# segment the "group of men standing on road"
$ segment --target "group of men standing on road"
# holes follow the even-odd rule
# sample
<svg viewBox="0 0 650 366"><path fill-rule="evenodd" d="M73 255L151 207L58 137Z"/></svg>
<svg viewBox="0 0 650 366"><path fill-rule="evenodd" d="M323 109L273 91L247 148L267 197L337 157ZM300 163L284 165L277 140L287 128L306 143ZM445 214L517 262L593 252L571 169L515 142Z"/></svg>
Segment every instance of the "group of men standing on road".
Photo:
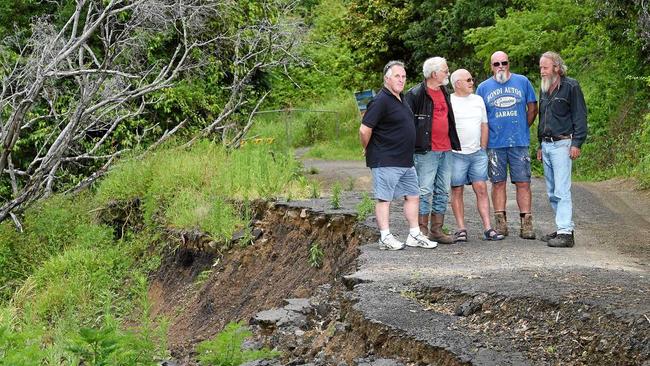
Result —
<svg viewBox="0 0 650 366"><path fill-rule="evenodd" d="M506 212L506 180L509 172L511 182L515 184L520 220L520 238L535 239L532 215L530 140L529 128L539 113L537 158L543 163L548 198L555 213L556 231L541 237L550 247L572 247L574 243L574 224L572 220L571 181L572 160L578 158L587 133L586 108L582 92L577 81L566 76L566 66L558 53L545 52L539 62L541 81L539 110L533 85L525 76L511 73L508 55L499 50L491 56L490 64L493 76L480 84L474 94L474 80L469 70L459 69L450 74L446 60L441 57L428 58L423 65L424 81L403 94L406 78L404 63L392 60L384 68L384 87L368 106L359 131L360 138L366 157L366 163L372 172L381 249L398 250L405 246L435 248L438 243L445 244L468 241L467 229L464 217L463 187L470 184L475 192L485 240L501 240L509 234ZM401 197L405 198L404 213L409 225L409 232L405 244L389 231L390 201ZM458 227L452 236L443 231L444 219L451 189L451 207ZM495 227L491 225L487 178L491 180ZM454 90L451 95L445 90L450 81Z"/></svg>

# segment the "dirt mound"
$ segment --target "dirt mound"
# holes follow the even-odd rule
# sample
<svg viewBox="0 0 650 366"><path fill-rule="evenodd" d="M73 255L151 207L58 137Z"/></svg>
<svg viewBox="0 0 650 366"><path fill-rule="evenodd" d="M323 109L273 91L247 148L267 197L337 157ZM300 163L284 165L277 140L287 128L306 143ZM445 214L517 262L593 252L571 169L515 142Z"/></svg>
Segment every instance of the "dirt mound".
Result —
<svg viewBox="0 0 650 366"><path fill-rule="evenodd" d="M152 280L149 293L153 304L153 316L163 316L170 320L169 344L173 357L190 364L194 345L219 333L228 322L241 320L248 321L256 312L280 306L283 300L289 298L309 297L319 285L339 282L344 274L354 271L355 261L359 254L358 245L367 242L371 234L367 229L357 223L355 216L348 214L325 213L282 204L257 202L253 210L255 214L254 229L262 232L261 237L245 248L235 246L225 253L218 253L207 246L187 241L180 243L178 248L169 254ZM319 267L309 261L311 246L316 246L324 253Z"/></svg>

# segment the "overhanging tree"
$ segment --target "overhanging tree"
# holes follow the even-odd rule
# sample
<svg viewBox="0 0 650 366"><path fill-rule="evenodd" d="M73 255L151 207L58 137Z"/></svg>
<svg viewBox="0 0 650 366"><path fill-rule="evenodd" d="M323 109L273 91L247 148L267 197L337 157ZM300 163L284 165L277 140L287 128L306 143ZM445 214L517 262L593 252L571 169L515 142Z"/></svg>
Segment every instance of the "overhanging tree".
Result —
<svg viewBox="0 0 650 366"><path fill-rule="evenodd" d="M256 1L253 15L250 6L240 12L239 3L231 0L208 1L194 0L77 0L75 9L65 24L58 29L46 16L36 19L32 25L31 35L24 40L19 37L10 38L0 50L0 69L3 73L0 95L0 172L2 179L11 185L11 193L0 207L0 221L12 216L18 225L15 214L36 200L53 192L58 181L74 170L77 188L85 186L100 176L124 150L114 138L116 130L134 128L140 133L156 130L151 126L128 123L142 116L148 105L156 102L155 92L171 87L178 78L202 69L211 51L227 75L229 98L216 118L205 123L199 134L205 136L224 129L229 116L250 100L245 94L255 73L299 61L295 55L295 49L300 40L299 24L290 20L291 3L281 0ZM153 145L157 145L183 127L182 122L155 136ZM230 125L235 131L235 142L242 137L247 127ZM229 20L233 15L248 21L238 24Z"/></svg>

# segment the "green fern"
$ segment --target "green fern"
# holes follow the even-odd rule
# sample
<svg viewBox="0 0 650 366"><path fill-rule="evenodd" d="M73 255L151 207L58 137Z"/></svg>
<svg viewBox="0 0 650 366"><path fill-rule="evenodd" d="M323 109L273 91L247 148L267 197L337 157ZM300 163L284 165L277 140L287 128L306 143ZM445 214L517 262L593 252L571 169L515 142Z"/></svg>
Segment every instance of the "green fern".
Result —
<svg viewBox="0 0 650 366"><path fill-rule="evenodd" d="M81 328L79 331L79 338L67 349L77 356L84 365L100 366L109 365L111 355L118 349L119 337L115 328L110 327L106 327L101 329L87 328Z"/></svg>

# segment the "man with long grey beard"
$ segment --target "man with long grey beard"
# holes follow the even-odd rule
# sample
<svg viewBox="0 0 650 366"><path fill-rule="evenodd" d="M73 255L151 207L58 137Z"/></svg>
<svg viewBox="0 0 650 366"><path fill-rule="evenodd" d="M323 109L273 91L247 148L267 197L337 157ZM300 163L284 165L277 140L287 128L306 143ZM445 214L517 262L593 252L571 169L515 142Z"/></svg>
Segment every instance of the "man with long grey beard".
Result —
<svg viewBox="0 0 650 366"><path fill-rule="evenodd" d="M581 147L587 137L587 111L584 97L579 84L576 80L566 76L567 68L559 54L549 51L542 55L539 62L541 78L540 109L540 117L538 127L538 139L541 145L537 151L537 159L542 161L543 165L548 197L555 214L556 231L543 236L541 240L546 242L549 247L574 247L574 223L572 219L571 180L572 161L578 158L581 152Z"/></svg>
<svg viewBox="0 0 650 366"><path fill-rule="evenodd" d="M532 84L525 76L510 72L510 66L508 56L504 51L496 51L491 58L491 68L494 76L482 82L476 90L476 94L482 97L485 103L488 116L489 139L488 144L488 174L492 184L492 198L495 215L495 224L497 232L502 235L508 235L508 227L506 217L506 179L509 171L511 182L516 186L516 198L521 223L519 236L525 239L535 239L531 209L532 196L530 187L531 177L530 157L529 153L530 137L529 127L533 124L537 114L537 101Z"/></svg>

